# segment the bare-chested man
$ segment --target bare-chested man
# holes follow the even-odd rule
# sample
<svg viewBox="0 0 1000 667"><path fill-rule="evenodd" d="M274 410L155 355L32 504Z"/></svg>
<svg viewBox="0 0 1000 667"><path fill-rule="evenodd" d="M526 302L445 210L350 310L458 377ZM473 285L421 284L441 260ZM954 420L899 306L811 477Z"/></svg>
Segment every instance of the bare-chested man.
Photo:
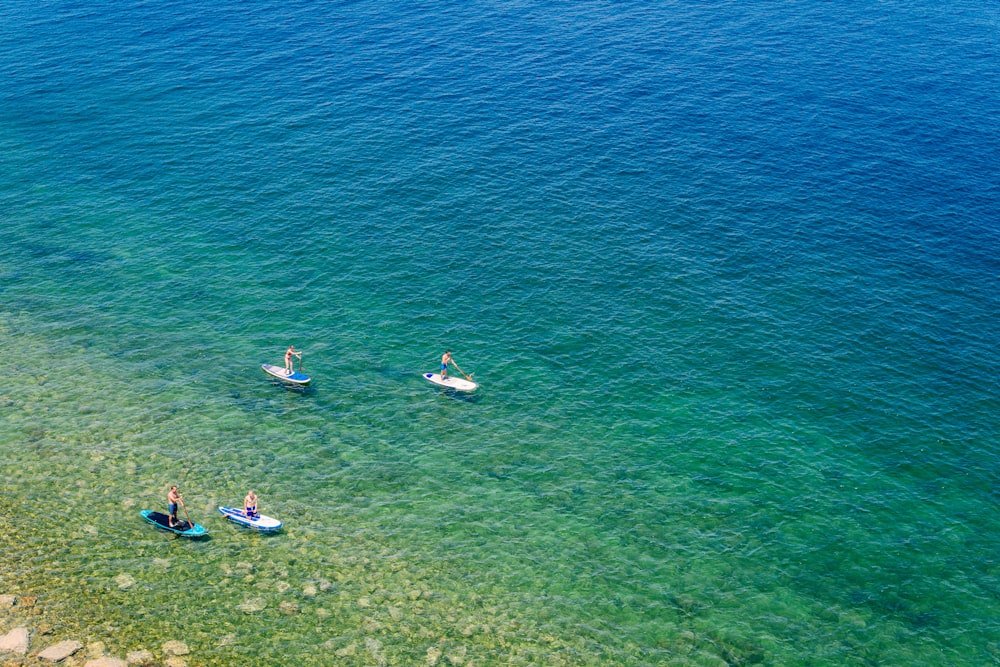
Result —
<svg viewBox="0 0 1000 667"><path fill-rule="evenodd" d="M258 499L254 491L250 489L244 501L244 513L246 517L252 519L258 516L257 511L257 503Z"/></svg>
<svg viewBox="0 0 1000 667"><path fill-rule="evenodd" d="M442 380L447 379L448 365L449 363L453 363L450 350L446 350L441 360L441 366L440 375Z"/></svg>
<svg viewBox="0 0 1000 667"><path fill-rule="evenodd" d="M176 485L170 487L170 490L167 495L168 507L168 524L172 529L178 523L177 514L178 504L183 505L183 500L178 488Z"/></svg>

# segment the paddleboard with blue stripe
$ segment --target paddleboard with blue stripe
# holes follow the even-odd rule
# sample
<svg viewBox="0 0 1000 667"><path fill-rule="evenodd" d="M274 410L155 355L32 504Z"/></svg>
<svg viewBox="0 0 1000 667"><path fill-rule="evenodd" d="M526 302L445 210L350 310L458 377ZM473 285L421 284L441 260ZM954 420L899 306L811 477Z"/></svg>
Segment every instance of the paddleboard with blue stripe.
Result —
<svg viewBox="0 0 1000 667"><path fill-rule="evenodd" d="M282 528L282 522L271 517L260 515L251 518L246 516L242 508L236 508L221 506L218 509L226 518L233 522L245 527L261 531L274 531Z"/></svg>
<svg viewBox="0 0 1000 667"><path fill-rule="evenodd" d="M262 364L261 366L264 371L274 377L286 382L303 385L307 384L311 381L310 377L298 371L294 371L290 374L282 367L276 366L269 364Z"/></svg>

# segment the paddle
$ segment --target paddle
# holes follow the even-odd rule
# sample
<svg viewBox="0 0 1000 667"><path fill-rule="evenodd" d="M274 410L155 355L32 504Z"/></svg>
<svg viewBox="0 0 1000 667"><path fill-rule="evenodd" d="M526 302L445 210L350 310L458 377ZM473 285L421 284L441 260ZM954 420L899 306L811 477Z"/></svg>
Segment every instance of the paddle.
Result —
<svg viewBox="0 0 1000 667"><path fill-rule="evenodd" d="M193 529L195 524L191 520L188 512L186 508L186 504L180 499L180 503L183 508L189 524L189 528L184 530ZM185 531L180 531L183 532Z"/></svg>
<svg viewBox="0 0 1000 667"><path fill-rule="evenodd" d="M467 374L460 368L456 362L452 359L451 362L466 378L467 380L471 382L472 380L471 376Z"/></svg>

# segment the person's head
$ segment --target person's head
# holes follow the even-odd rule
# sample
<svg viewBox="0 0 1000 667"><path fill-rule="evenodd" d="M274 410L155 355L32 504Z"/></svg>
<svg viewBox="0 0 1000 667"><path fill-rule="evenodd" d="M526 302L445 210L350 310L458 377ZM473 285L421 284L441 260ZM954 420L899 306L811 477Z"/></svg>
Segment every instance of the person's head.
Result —
<svg viewBox="0 0 1000 667"><path fill-rule="evenodd" d="M178 491L178 487L176 485L172 485L170 490L174 492Z"/></svg>

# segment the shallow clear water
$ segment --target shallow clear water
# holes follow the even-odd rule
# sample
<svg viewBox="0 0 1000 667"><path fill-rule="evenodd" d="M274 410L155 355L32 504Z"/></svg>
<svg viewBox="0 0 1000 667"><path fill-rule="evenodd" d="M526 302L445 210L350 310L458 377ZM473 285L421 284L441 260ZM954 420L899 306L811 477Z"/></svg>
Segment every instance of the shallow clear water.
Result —
<svg viewBox="0 0 1000 667"><path fill-rule="evenodd" d="M0 387L2 592L39 595L39 615L61 636L103 641L116 654L182 637L192 648L190 664L424 664L652 665L987 665L1000 657L997 596L998 268L997 13L977 4L740 5L470 4L418 7L378 3L46 4L11 3L0 15L0 337L8 368ZM163 507L171 483L182 485L192 518L210 529L211 539L192 543L150 528L138 510ZM238 503L249 487L287 528L276 536L254 535L226 523L214 508ZM472 396L441 392L421 379L448 347L483 386ZM313 387L296 392L271 383L258 366L278 362L289 342L302 349Z"/></svg>

